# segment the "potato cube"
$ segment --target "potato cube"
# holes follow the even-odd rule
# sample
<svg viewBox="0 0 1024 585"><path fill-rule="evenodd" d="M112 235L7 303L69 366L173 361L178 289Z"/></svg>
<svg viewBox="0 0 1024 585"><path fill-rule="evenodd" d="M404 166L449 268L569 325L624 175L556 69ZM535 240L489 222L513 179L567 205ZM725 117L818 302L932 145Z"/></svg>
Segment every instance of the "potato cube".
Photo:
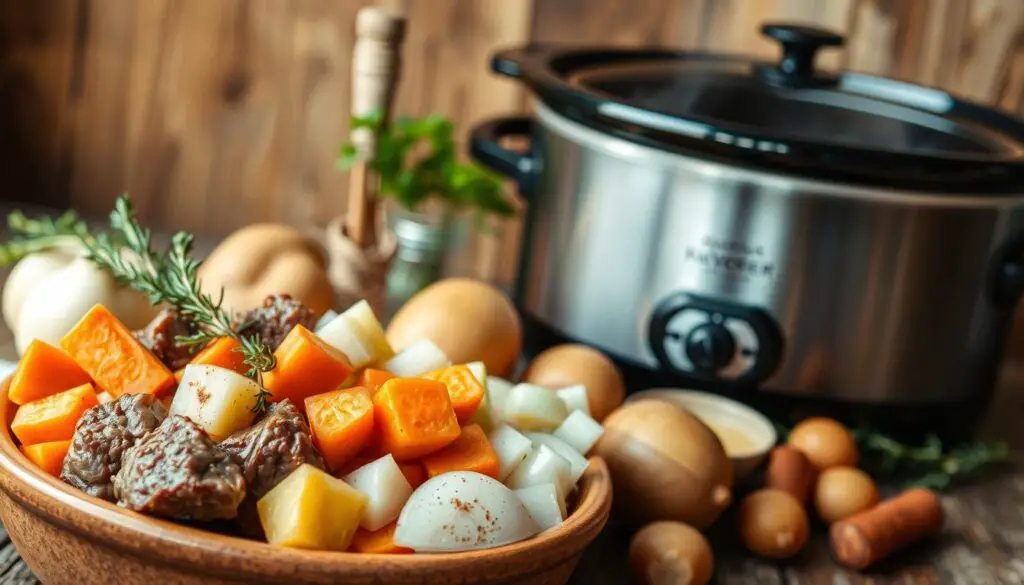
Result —
<svg viewBox="0 0 1024 585"><path fill-rule="evenodd" d="M309 464L303 464L260 499L256 504L261 523L269 543L294 548L341 551L348 548L357 529L367 502L366 496L340 479L335 478Z"/></svg>
<svg viewBox="0 0 1024 585"><path fill-rule="evenodd" d="M214 441L221 441L231 434L251 425L254 417L254 409L260 389L256 382L231 370L215 366L190 364L185 367L183 375L170 406L169 413L186 417L205 430Z"/></svg>

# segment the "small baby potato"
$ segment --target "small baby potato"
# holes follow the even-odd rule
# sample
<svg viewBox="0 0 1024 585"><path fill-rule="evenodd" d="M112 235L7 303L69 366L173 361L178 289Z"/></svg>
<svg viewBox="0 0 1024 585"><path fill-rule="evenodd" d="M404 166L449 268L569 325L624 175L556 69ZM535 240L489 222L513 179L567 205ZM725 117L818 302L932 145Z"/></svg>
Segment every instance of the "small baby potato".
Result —
<svg viewBox="0 0 1024 585"><path fill-rule="evenodd" d="M630 564L638 578L646 585L705 585L711 578L714 563L712 549L698 530L682 522L666 521L659 521L646 525L632 539L629 550L629 558Z"/></svg>
<svg viewBox="0 0 1024 585"><path fill-rule="evenodd" d="M817 417L804 420L793 428L789 436L788 444L804 453L811 462L819 471L838 466L856 466L859 458L859 451L853 436L845 426L830 418Z"/></svg>
<svg viewBox="0 0 1024 585"><path fill-rule="evenodd" d="M875 484L869 476L861 470L850 467L833 467L822 472L816 484L814 502L818 515L826 524L830 524L872 507L879 501L879 495Z"/></svg>
<svg viewBox="0 0 1024 585"><path fill-rule="evenodd" d="M809 534L809 523L806 512L798 500L788 493L774 489L763 489L746 496L741 505L739 515L741 538L747 548L755 554L767 559L785 559L793 556L800 552L807 541Z"/></svg>

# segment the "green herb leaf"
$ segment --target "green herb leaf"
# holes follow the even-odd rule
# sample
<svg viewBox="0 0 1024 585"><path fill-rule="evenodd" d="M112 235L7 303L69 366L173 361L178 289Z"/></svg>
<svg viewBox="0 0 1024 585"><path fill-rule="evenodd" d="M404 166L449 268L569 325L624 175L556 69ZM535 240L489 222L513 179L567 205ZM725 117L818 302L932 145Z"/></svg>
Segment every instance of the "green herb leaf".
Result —
<svg viewBox="0 0 1024 585"><path fill-rule="evenodd" d="M420 118L400 117L393 122L385 121L380 111L375 111L370 115L353 117L351 127L372 129L377 132L376 151L368 165L380 178L379 196L392 198L406 209L416 210L432 197L442 199L453 211L472 210L479 216L490 214L510 216L515 214L515 208L504 194L503 178L474 164L466 164L458 161L453 122L441 115L433 114ZM339 150L337 167L342 170L350 169L360 158L355 144L344 144ZM477 217L476 225L479 229L486 224Z"/></svg>

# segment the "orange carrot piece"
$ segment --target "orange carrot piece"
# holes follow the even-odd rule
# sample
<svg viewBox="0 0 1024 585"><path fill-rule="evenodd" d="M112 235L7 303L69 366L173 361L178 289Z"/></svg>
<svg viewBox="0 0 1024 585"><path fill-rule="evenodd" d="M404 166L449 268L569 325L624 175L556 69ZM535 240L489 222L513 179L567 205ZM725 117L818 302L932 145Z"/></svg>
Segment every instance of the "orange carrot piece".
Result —
<svg viewBox="0 0 1024 585"><path fill-rule="evenodd" d="M62 338L61 347L87 372L100 388L116 398L124 394L148 393L160 396L175 386L174 375L156 356L137 341L130 330L102 305L96 305Z"/></svg>
<svg viewBox="0 0 1024 585"><path fill-rule="evenodd" d="M361 528L357 530L349 549L352 552L368 554L412 554L414 550L399 546L394 543L394 535L397 525L397 520L376 531L371 532Z"/></svg>
<svg viewBox="0 0 1024 585"><path fill-rule="evenodd" d="M370 442L374 427L374 407L369 389L356 387L332 391L305 398L305 407L313 437L329 469L337 470L356 455Z"/></svg>
<svg viewBox="0 0 1024 585"><path fill-rule="evenodd" d="M92 384L84 384L75 388L23 405L19 407L11 424L11 430L22 444L26 445L56 441L68 440L72 438L78 420L85 411L99 403Z"/></svg>
<svg viewBox="0 0 1024 585"><path fill-rule="evenodd" d="M184 374L184 368L182 368L177 370L173 373L175 381L176 384L180 384Z"/></svg>
<svg viewBox="0 0 1024 585"><path fill-rule="evenodd" d="M447 388L453 408L460 424L464 424L476 413L486 393L486 389L466 365L455 365L428 374L424 377L442 382Z"/></svg>
<svg viewBox="0 0 1024 585"><path fill-rule="evenodd" d="M215 366L231 370L244 375L250 367L244 363L244 356L240 350L241 346L239 341L230 337L221 337L211 342L202 350L194 356L190 363Z"/></svg>
<svg viewBox="0 0 1024 585"><path fill-rule="evenodd" d="M359 375L356 384L365 387L374 393L387 381L396 377L387 371L370 368L365 368Z"/></svg>
<svg viewBox="0 0 1024 585"><path fill-rule="evenodd" d="M417 462L406 462L398 464L400 470L414 490L427 480L427 475L423 465Z"/></svg>
<svg viewBox="0 0 1024 585"><path fill-rule="evenodd" d="M65 457L70 447L71 440L62 440L21 446L21 450L30 461L47 473L54 476L59 477L61 473Z"/></svg>
<svg viewBox="0 0 1024 585"><path fill-rule="evenodd" d="M476 424L463 427L460 437L444 448L423 458L422 463L428 477L432 478L443 473L457 471L471 471L497 478L499 471L499 462L496 454L482 428Z"/></svg>
<svg viewBox="0 0 1024 585"><path fill-rule="evenodd" d="M418 458L443 448L459 437L461 431L446 388L442 383L430 380L396 378L386 382L373 397L375 416L381 443L385 451L392 454L399 462Z"/></svg>
<svg viewBox="0 0 1024 585"><path fill-rule="evenodd" d="M264 386L272 395L271 401L277 402L288 398L300 408L303 408L305 398L334 390L352 374L353 369L344 353L329 345L303 326L296 325L274 353L278 364L274 369L263 376Z"/></svg>
<svg viewBox="0 0 1024 585"><path fill-rule="evenodd" d="M30 344L21 358L18 366L12 378L9 391L9 399L16 404L20 405L52 395L91 382L90 377L75 361L62 350L35 338Z"/></svg>

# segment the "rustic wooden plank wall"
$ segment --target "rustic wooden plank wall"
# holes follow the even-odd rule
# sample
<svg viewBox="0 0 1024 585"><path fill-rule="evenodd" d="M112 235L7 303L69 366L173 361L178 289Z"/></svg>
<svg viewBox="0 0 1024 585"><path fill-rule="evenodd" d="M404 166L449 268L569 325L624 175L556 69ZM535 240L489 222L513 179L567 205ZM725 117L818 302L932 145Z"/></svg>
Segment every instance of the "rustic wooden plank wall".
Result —
<svg viewBox="0 0 1024 585"><path fill-rule="evenodd" d="M346 135L354 14L367 0L0 0L0 175L6 198L75 206L86 212L104 212L118 193L130 190L145 219L160 227L222 233L254 221L273 220L318 227L343 209L346 181L332 169L336 144ZM454 118L465 129L482 117L529 107L520 87L488 74L487 57L496 47L533 40L573 43L669 44L690 48L742 51L770 57L776 49L757 34L758 24L769 19L798 20L827 25L849 36L848 48L827 55L825 63L932 84L1024 114L1024 0L634 0L380 0L409 10L410 26L405 52L405 76L397 98L400 113L442 112ZM517 231L514 224L504 231L505 243L483 240L479 272L505 279L511 276Z"/></svg>

